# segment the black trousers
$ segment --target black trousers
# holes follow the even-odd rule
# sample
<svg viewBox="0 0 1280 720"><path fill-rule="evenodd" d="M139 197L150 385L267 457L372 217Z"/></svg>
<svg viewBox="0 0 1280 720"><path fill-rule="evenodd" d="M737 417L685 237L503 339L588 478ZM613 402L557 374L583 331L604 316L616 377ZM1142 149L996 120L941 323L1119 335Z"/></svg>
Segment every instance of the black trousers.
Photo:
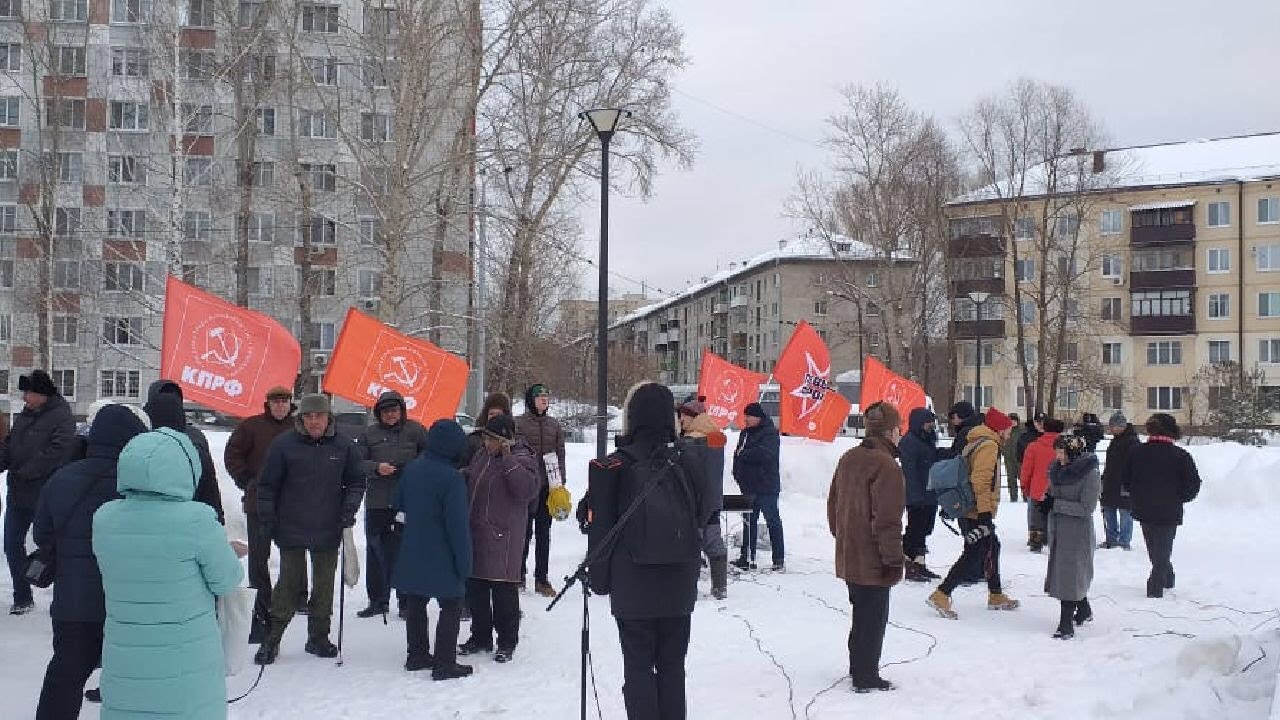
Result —
<svg viewBox="0 0 1280 720"><path fill-rule="evenodd" d="M395 511L391 509L366 509L365 520L366 542L366 561L365 580L367 596L371 605L389 605L390 595L390 580L399 552L401 540L400 535L393 531Z"/></svg>
<svg viewBox="0 0 1280 720"><path fill-rule="evenodd" d="M547 505L549 489L544 486L538 497L536 511L531 512L528 521L524 550L523 571L527 576L527 566L531 540L534 546L535 558L534 580L548 582L550 532L552 520Z"/></svg>
<svg viewBox="0 0 1280 720"><path fill-rule="evenodd" d="M457 642L464 599L460 597L438 599L441 610L436 626L436 651L434 657L438 667L447 667L456 663ZM403 598L405 608L406 622L407 655L411 658L423 658L431 656L430 630L427 606L430 598L422 596L406 594Z"/></svg>
<svg viewBox="0 0 1280 720"><path fill-rule="evenodd" d="M1002 593L1002 585L999 573L999 562L1000 544L994 530L990 534L973 543L966 542L960 557L951 568L939 588L943 593L950 595L960 583L969 577L975 567L981 567L991 593ZM958 521L961 534L967 534L981 524L977 521L961 517Z"/></svg>
<svg viewBox="0 0 1280 720"><path fill-rule="evenodd" d="M911 505L906 507L907 523L903 538L904 554L909 558L916 558L924 555L926 551L926 542L935 527L937 512L937 505Z"/></svg>
<svg viewBox="0 0 1280 720"><path fill-rule="evenodd" d="M469 578L467 582L467 604L471 612L471 639L473 643L492 648L495 628L497 635L497 645L499 649L514 650L518 643L520 620L519 583Z"/></svg>
<svg viewBox="0 0 1280 720"><path fill-rule="evenodd" d="M249 585L256 590L254 609L254 620L262 622L269 621L272 592L272 583L269 570L269 561L271 554L272 542L270 537L265 533L256 513L246 513L246 521L249 547L247 560Z"/></svg>
<svg viewBox="0 0 1280 720"><path fill-rule="evenodd" d="M685 677L685 659L690 638L691 624L690 615L650 619L616 619L624 662L624 699L628 720L684 720L686 716Z"/></svg>
<svg viewBox="0 0 1280 720"><path fill-rule="evenodd" d="M47 667L36 713L37 720L75 720L79 715L83 699L84 685L96 667L100 664L103 641L103 622L68 622L55 620L52 624L53 630L53 655Z"/></svg>
<svg viewBox="0 0 1280 720"><path fill-rule="evenodd" d="M847 583L852 611L852 622L848 640L850 677L854 680L871 680L879 677L879 666L889 614L890 588Z"/></svg>
<svg viewBox="0 0 1280 720"><path fill-rule="evenodd" d="M1171 560L1172 551L1178 525L1170 525L1141 522L1141 528L1152 567L1147 583L1147 589L1149 593L1162 594L1163 590L1173 585L1174 569Z"/></svg>

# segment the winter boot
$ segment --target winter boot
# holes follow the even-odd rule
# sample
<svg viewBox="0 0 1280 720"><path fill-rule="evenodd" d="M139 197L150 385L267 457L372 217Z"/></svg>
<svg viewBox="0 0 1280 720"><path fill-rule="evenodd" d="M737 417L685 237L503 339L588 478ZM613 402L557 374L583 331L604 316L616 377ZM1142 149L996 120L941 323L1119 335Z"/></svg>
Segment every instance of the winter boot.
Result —
<svg viewBox="0 0 1280 720"><path fill-rule="evenodd" d="M914 582L928 582L940 579L939 575L929 570L925 564L923 556L912 559L908 558L905 564L905 579Z"/></svg>
<svg viewBox="0 0 1280 720"><path fill-rule="evenodd" d="M746 557L741 557L731 563L729 563L740 570L745 571L756 570L757 566L755 562L749 561Z"/></svg>
<svg viewBox="0 0 1280 720"><path fill-rule="evenodd" d="M269 617L265 617L255 613L252 618L248 643L257 645L265 641L269 635L270 623Z"/></svg>
<svg viewBox="0 0 1280 720"><path fill-rule="evenodd" d="M387 615L389 609L389 603L379 603L371 602L367 607L357 612L356 617L364 619Z"/></svg>
<svg viewBox="0 0 1280 720"><path fill-rule="evenodd" d="M1075 604L1074 622L1076 626L1081 626L1093 620L1093 615L1090 603L1086 597Z"/></svg>
<svg viewBox="0 0 1280 720"><path fill-rule="evenodd" d="M1076 603L1071 601L1061 601L1060 606L1060 621L1056 630L1052 638L1065 640L1074 638L1074 631L1073 618L1076 612Z"/></svg>
<svg viewBox="0 0 1280 720"><path fill-rule="evenodd" d="M785 561L774 561L771 567L771 572L780 573L785 573Z"/></svg>
<svg viewBox="0 0 1280 720"><path fill-rule="evenodd" d="M410 653L407 657L404 667L406 671L414 672L426 669L434 669L435 665L434 658L429 654L418 655Z"/></svg>
<svg viewBox="0 0 1280 720"><path fill-rule="evenodd" d="M268 641L262 644L254 656L254 663L260 665L269 665L274 663L278 655L278 644Z"/></svg>
<svg viewBox="0 0 1280 720"><path fill-rule="evenodd" d="M926 604L935 609L941 617L949 619L958 619L958 614L952 609L952 602L950 596L944 593L940 589L934 591L926 600Z"/></svg>
<svg viewBox="0 0 1280 720"><path fill-rule="evenodd" d="M466 656L478 654L482 652L492 652L493 648L491 644L487 645L480 642L472 637L458 647L458 655L462 656Z"/></svg>
<svg viewBox="0 0 1280 720"><path fill-rule="evenodd" d="M1045 543L1045 534L1040 531L1030 531L1028 545L1031 552L1036 553L1041 553Z"/></svg>
<svg viewBox="0 0 1280 720"><path fill-rule="evenodd" d="M1175 574L1173 570L1169 570L1165 579L1164 584L1164 589L1174 589L1175 585Z"/></svg>
<svg viewBox="0 0 1280 720"><path fill-rule="evenodd" d="M513 658L514 652L514 648L503 648L499 647L494 655L494 661L498 663L505 663L510 662Z"/></svg>
<svg viewBox="0 0 1280 720"><path fill-rule="evenodd" d="M712 558L709 567L711 579L711 593L714 598L718 600L724 600L727 596L727 570L728 564L727 557Z"/></svg>
<svg viewBox="0 0 1280 720"><path fill-rule="evenodd" d="M853 679L852 684L854 692L860 694L866 694L875 691L891 691L896 689L896 686L891 682L880 677L876 676L877 677Z"/></svg>
<svg viewBox="0 0 1280 720"><path fill-rule="evenodd" d="M336 658L338 655L338 648L326 637L319 637L308 640L304 647L305 652L321 658Z"/></svg>
<svg viewBox="0 0 1280 720"><path fill-rule="evenodd" d="M988 610L1016 610L1020 605L1019 601L1008 596L1002 592L989 593L988 604Z"/></svg>
<svg viewBox="0 0 1280 720"><path fill-rule="evenodd" d="M432 681L441 681L469 677L473 672L473 668L468 665L460 664L456 662L448 666L438 667L432 670Z"/></svg>
<svg viewBox="0 0 1280 720"><path fill-rule="evenodd" d="M36 608L33 600L20 603L16 602L12 604L8 614L16 616L28 614Z"/></svg>
<svg viewBox="0 0 1280 720"><path fill-rule="evenodd" d="M535 592L539 595L550 598L556 597L557 593L556 589L546 580L535 580Z"/></svg>

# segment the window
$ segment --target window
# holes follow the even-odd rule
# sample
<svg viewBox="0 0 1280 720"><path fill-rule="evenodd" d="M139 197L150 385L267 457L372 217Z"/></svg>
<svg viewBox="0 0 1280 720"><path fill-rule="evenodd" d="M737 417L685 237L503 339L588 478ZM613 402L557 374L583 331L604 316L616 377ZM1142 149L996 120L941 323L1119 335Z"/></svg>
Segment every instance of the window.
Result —
<svg viewBox="0 0 1280 720"><path fill-rule="evenodd" d="M243 184L247 181L250 187L264 187L274 185L274 175L275 163L267 161L258 161L251 164L247 177L243 174L243 168L237 175L237 184Z"/></svg>
<svg viewBox="0 0 1280 720"><path fill-rule="evenodd" d="M1272 338L1259 340L1259 363L1280 364L1280 338Z"/></svg>
<svg viewBox="0 0 1280 720"><path fill-rule="evenodd" d="M246 283L249 295L270 296L274 295L274 273L272 267L248 267L246 274Z"/></svg>
<svg viewBox="0 0 1280 720"><path fill-rule="evenodd" d="M332 86L338 86L338 66L337 59L333 57L308 57L304 59L305 66L313 83L317 85Z"/></svg>
<svg viewBox="0 0 1280 720"><path fill-rule="evenodd" d="M46 122L49 126L72 130L85 130L85 119L86 103L84 99L63 98L46 100Z"/></svg>
<svg viewBox="0 0 1280 720"><path fill-rule="evenodd" d="M815 301L814 306L814 314L818 316L826 316L828 309L828 305L826 301Z"/></svg>
<svg viewBox="0 0 1280 720"><path fill-rule="evenodd" d="M301 137L331 139L336 138L336 124L331 121L327 113L320 111L300 110L299 115L299 133Z"/></svg>
<svg viewBox="0 0 1280 720"><path fill-rule="evenodd" d="M1122 344L1118 342L1104 342L1102 345L1102 364L1107 365L1120 365L1122 362Z"/></svg>
<svg viewBox="0 0 1280 720"><path fill-rule="evenodd" d="M9 343L11 340L11 330L12 332L11 316L7 314L0 315L0 343ZM4 380L7 382L7 376ZM7 390L7 384L6 385L6 392Z"/></svg>
<svg viewBox="0 0 1280 720"><path fill-rule="evenodd" d="M366 217L359 220L359 224L360 240L363 245L370 246L379 246L383 244L385 239L383 233L381 220L377 218L370 218Z"/></svg>
<svg viewBox="0 0 1280 720"><path fill-rule="evenodd" d="M53 59L54 72L61 75L80 77L86 75L86 48L82 46L55 46Z"/></svg>
<svg viewBox="0 0 1280 720"><path fill-rule="evenodd" d="M865 281L865 287L878 287L878 277L877 273L873 271L869 271L866 276Z"/></svg>
<svg viewBox="0 0 1280 720"><path fill-rule="evenodd" d="M1280 197L1269 197L1258 199L1258 224L1280 222Z"/></svg>
<svg viewBox="0 0 1280 720"><path fill-rule="evenodd" d="M14 260L10 259L2 259L0 262L0 288L8 289L12 289L14 284Z"/></svg>
<svg viewBox="0 0 1280 720"><path fill-rule="evenodd" d="M18 127L20 123L20 113L21 99L18 97L5 97L0 99L0 126L9 127Z"/></svg>
<svg viewBox="0 0 1280 720"><path fill-rule="evenodd" d="M114 237L143 237L146 229L146 211L138 209L109 209L107 213L107 235Z"/></svg>
<svg viewBox="0 0 1280 720"><path fill-rule="evenodd" d="M970 298L954 298L953 303L953 319L957 321L992 320L998 320L1003 319L1003 306L1002 302L989 301L982 303L981 318L978 317L977 306Z"/></svg>
<svg viewBox="0 0 1280 720"><path fill-rule="evenodd" d="M1022 359L1023 365L1029 366L1035 366L1038 361L1038 345L1034 342L1024 340Z"/></svg>
<svg viewBox="0 0 1280 720"><path fill-rule="evenodd" d="M76 371L71 369L56 369L51 372L51 378L59 393L64 399L74 400L76 393Z"/></svg>
<svg viewBox="0 0 1280 720"><path fill-rule="evenodd" d="M81 210L78 208L55 208L55 226L54 233L58 236L69 236L80 231L81 224Z"/></svg>
<svg viewBox="0 0 1280 720"><path fill-rule="evenodd" d="M1190 291L1184 290L1169 291L1135 292L1131 294L1131 316L1136 317L1167 316L1188 316L1192 314Z"/></svg>
<svg viewBox="0 0 1280 720"><path fill-rule="evenodd" d="M964 363L966 367L975 367L977 360L977 343L970 344L966 343L964 347ZM982 345L982 366L989 367L993 365L995 355L993 343L984 342Z"/></svg>
<svg viewBox="0 0 1280 720"><path fill-rule="evenodd" d="M390 115L383 113L361 113L361 140L373 142L386 142L392 140L392 124Z"/></svg>
<svg viewBox="0 0 1280 720"><path fill-rule="evenodd" d="M1015 277L1018 282L1032 282L1036 275L1036 263L1034 259L1018 259L1015 264Z"/></svg>
<svg viewBox="0 0 1280 720"><path fill-rule="evenodd" d="M1015 405L1020 408L1027 406L1027 388L1024 386L1018 386L1016 389L1016 400Z"/></svg>
<svg viewBox="0 0 1280 720"><path fill-rule="evenodd" d="M56 289L64 290L79 289L81 282L81 269L79 260L57 260L54 264L54 275L53 284Z"/></svg>
<svg viewBox="0 0 1280 720"><path fill-rule="evenodd" d="M1158 342L1151 342L1147 344L1147 365L1180 365L1182 361L1182 341L1160 341Z"/></svg>
<svg viewBox="0 0 1280 720"><path fill-rule="evenodd" d="M16 215L17 207L14 205L0 205L0 235L10 236L16 234ZM4 254L8 255L12 255L12 249Z"/></svg>
<svg viewBox="0 0 1280 720"><path fill-rule="evenodd" d="M1208 342L1208 355L1209 363L1214 364L1224 364L1232 362L1231 349L1231 341L1218 341L1212 340Z"/></svg>
<svg viewBox="0 0 1280 720"><path fill-rule="evenodd" d="M149 126L149 106L144 103L129 101L112 101L110 105L110 112L109 127L114 130L133 131L146 131Z"/></svg>
<svg viewBox="0 0 1280 720"><path fill-rule="evenodd" d="M301 164L302 171L308 175L310 184L313 190L331 192L336 191L336 167L332 164Z"/></svg>
<svg viewBox="0 0 1280 720"><path fill-rule="evenodd" d="M87 0L50 0L49 15L49 20L70 22L85 21L87 17Z"/></svg>
<svg viewBox="0 0 1280 720"><path fill-rule="evenodd" d="M981 394L982 397L975 400L976 390L975 386L969 385L965 385L964 390L964 399L973 404L978 408L988 407L994 405L994 390L992 386L988 385L983 386Z"/></svg>
<svg viewBox="0 0 1280 720"><path fill-rule="evenodd" d="M362 61L362 81L365 86L371 88L382 88L391 86L391 78L399 77L399 61L395 58L368 57Z"/></svg>
<svg viewBox="0 0 1280 720"><path fill-rule="evenodd" d="M1132 226L1137 227L1165 227L1177 225L1193 224L1193 215L1191 206L1164 208L1136 211L1132 212Z"/></svg>
<svg viewBox="0 0 1280 720"><path fill-rule="evenodd" d="M338 6L334 5L304 4L302 8L302 28L303 32L326 33L333 34L338 32Z"/></svg>
<svg viewBox="0 0 1280 720"><path fill-rule="evenodd" d="M1123 233L1123 211L1116 209L1103 210L1100 215L1100 232L1104 235L1111 235Z"/></svg>
<svg viewBox="0 0 1280 720"><path fill-rule="evenodd" d="M208 269L206 265L188 264L182 265L182 279L185 283L199 287L209 287Z"/></svg>
<svg viewBox="0 0 1280 720"><path fill-rule="evenodd" d="M1231 225L1230 214L1230 203L1225 201L1211 202L1207 204L1207 223L1208 227L1227 227Z"/></svg>
<svg viewBox="0 0 1280 720"><path fill-rule="evenodd" d="M210 213L206 211L185 211L183 223L184 239L190 241L207 242L211 240L212 226L212 221Z"/></svg>
<svg viewBox="0 0 1280 720"><path fill-rule="evenodd" d="M102 324L102 338L104 343L118 345L137 345L143 342L143 317L104 316Z"/></svg>
<svg viewBox="0 0 1280 720"><path fill-rule="evenodd" d="M1208 319L1225 319L1230 317L1230 295L1226 293L1214 293L1208 295Z"/></svg>
<svg viewBox="0 0 1280 720"><path fill-rule="evenodd" d="M332 269L311 269L300 285L302 291L315 296L334 296L336 292L336 271ZM300 277L302 271L298 270Z"/></svg>
<svg viewBox="0 0 1280 720"><path fill-rule="evenodd" d="M78 317L71 315L54 315L52 322L52 335L54 344L73 345L78 344Z"/></svg>
<svg viewBox="0 0 1280 720"><path fill-rule="evenodd" d="M1122 258L1119 254L1109 253L1103 255L1102 262L1102 276L1105 278L1117 278L1121 277L1123 270L1123 265Z"/></svg>
<svg viewBox="0 0 1280 720"><path fill-rule="evenodd" d="M144 287L145 277L142 265L138 263L108 262L103 265L103 290L112 292L129 291L142 291Z"/></svg>
<svg viewBox="0 0 1280 720"><path fill-rule="evenodd" d="M1081 394L1079 389L1072 385L1066 385L1059 392L1058 405L1059 409L1066 410L1075 410L1079 409L1079 403Z"/></svg>
<svg viewBox="0 0 1280 720"><path fill-rule="evenodd" d="M142 24L148 22L151 14L151 0L112 0L111 9L111 22L117 24Z"/></svg>
<svg viewBox="0 0 1280 720"><path fill-rule="evenodd" d="M1265 292L1258 295L1258 317L1265 318L1280 317L1280 292Z"/></svg>
<svg viewBox="0 0 1280 720"><path fill-rule="evenodd" d="M214 11L214 4L213 0L188 0L185 25L191 27L213 27L215 18Z"/></svg>
<svg viewBox="0 0 1280 720"><path fill-rule="evenodd" d="M1036 312L1036 305L1034 300L1022 300L1019 306L1019 311L1018 315L1019 323L1024 324L1029 324L1035 322Z"/></svg>
<svg viewBox="0 0 1280 720"><path fill-rule="evenodd" d="M1280 413L1280 387L1276 386L1259 386L1258 389L1259 402L1268 412L1273 414Z"/></svg>
<svg viewBox="0 0 1280 720"><path fill-rule="evenodd" d="M395 7L367 7L364 12L364 30L366 34L383 36L395 34L397 26L397 15Z"/></svg>
<svg viewBox="0 0 1280 720"><path fill-rule="evenodd" d="M1226 273L1230 271L1230 248L1209 248L1207 251L1207 272L1211 274Z"/></svg>
<svg viewBox="0 0 1280 720"><path fill-rule="evenodd" d="M377 271L365 269L358 270L358 280L359 294L363 297L375 297L380 295L382 287L382 273Z"/></svg>
<svg viewBox="0 0 1280 720"><path fill-rule="evenodd" d="M115 184L145 184L147 175L145 159L134 156L112 155L108 157L108 182Z"/></svg>
<svg viewBox="0 0 1280 720"><path fill-rule="evenodd" d="M275 108L258 108L256 111L256 119L257 131L260 135L267 136L275 136Z"/></svg>
<svg viewBox="0 0 1280 720"><path fill-rule="evenodd" d="M311 218L300 223L299 231L303 234L300 240L308 240L312 246L336 245L336 221L322 216L312 216Z"/></svg>
<svg viewBox="0 0 1280 720"><path fill-rule="evenodd" d="M1160 386L1147 388L1147 404L1149 410L1174 411L1182 409L1182 398L1183 388L1177 387Z"/></svg>
<svg viewBox="0 0 1280 720"><path fill-rule="evenodd" d="M310 350L332 350L335 346L336 335L334 322L321 322L319 323L312 323Z"/></svg>
<svg viewBox="0 0 1280 720"><path fill-rule="evenodd" d="M1058 258L1056 266L1058 274L1065 277L1073 277L1078 275L1078 261L1072 257L1063 256Z"/></svg>
<svg viewBox="0 0 1280 720"><path fill-rule="evenodd" d="M213 107L209 105L182 104L182 112L185 132L197 134L211 134L213 130Z"/></svg>
<svg viewBox="0 0 1280 720"><path fill-rule="evenodd" d="M264 55L251 55L248 73L249 79L255 81L270 81L278 76L277 69L278 63L277 56L272 54Z"/></svg>
<svg viewBox="0 0 1280 720"><path fill-rule="evenodd" d="M184 182L190 186L210 186L212 182L213 161L208 157L185 157Z"/></svg>
<svg viewBox="0 0 1280 720"><path fill-rule="evenodd" d="M875 302L868 302L865 309L865 315L869 317L877 317L881 314L880 307Z"/></svg>
<svg viewBox="0 0 1280 720"><path fill-rule="evenodd" d="M1055 218L1055 233L1058 238L1070 238L1075 236L1079 230L1079 217L1073 213L1066 213Z"/></svg>
<svg viewBox="0 0 1280 720"><path fill-rule="evenodd" d="M9 72L19 72L22 68L22 45L18 43L5 43L0 45L0 71Z"/></svg>
<svg viewBox="0 0 1280 720"><path fill-rule="evenodd" d="M8 150L0 150L0 181L17 180L19 175L20 162L19 157L19 151L15 149Z"/></svg>
<svg viewBox="0 0 1280 720"><path fill-rule="evenodd" d="M1079 346L1077 342L1067 342L1062 344L1062 362L1067 363L1079 363Z"/></svg>
<svg viewBox="0 0 1280 720"><path fill-rule="evenodd" d="M1029 240L1035 238L1035 222L1033 218L1019 218L1015 221L1014 230L1015 240Z"/></svg>
<svg viewBox="0 0 1280 720"><path fill-rule="evenodd" d="M78 152L59 152L53 159L57 178L59 183L81 183L83 179L83 154Z"/></svg>
<svg viewBox="0 0 1280 720"><path fill-rule="evenodd" d="M264 3L263 0L240 0L237 10L237 27L246 28L252 27L257 20Z"/></svg>
<svg viewBox="0 0 1280 720"><path fill-rule="evenodd" d="M1255 247L1256 265L1257 271L1271 271L1280 270L1280 244L1268 244Z"/></svg>
<svg viewBox="0 0 1280 720"><path fill-rule="evenodd" d="M140 370L101 370L100 375L99 398L140 398Z"/></svg>
<svg viewBox="0 0 1280 720"><path fill-rule="evenodd" d="M19 17L21 13L21 0L0 0L0 17L9 18ZM7 383L2 390L7 390L8 386Z"/></svg>
<svg viewBox="0 0 1280 720"><path fill-rule="evenodd" d="M147 77L149 73L149 58L147 52L144 48L128 47L112 47L112 75L119 77Z"/></svg>
<svg viewBox="0 0 1280 720"><path fill-rule="evenodd" d="M1111 384L1102 386L1102 402L1104 409L1111 410L1120 410L1123 406L1123 386Z"/></svg>
<svg viewBox="0 0 1280 720"><path fill-rule="evenodd" d="M1101 302L1101 319L1105 321L1116 322L1122 321L1122 298L1103 298Z"/></svg>

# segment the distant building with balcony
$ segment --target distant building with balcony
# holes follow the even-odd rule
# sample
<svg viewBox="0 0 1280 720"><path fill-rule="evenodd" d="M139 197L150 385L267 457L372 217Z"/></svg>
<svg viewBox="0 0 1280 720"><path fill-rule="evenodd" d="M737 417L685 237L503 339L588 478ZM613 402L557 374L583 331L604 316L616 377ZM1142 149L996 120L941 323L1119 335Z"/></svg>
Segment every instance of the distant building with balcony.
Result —
<svg viewBox="0 0 1280 720"><path fill-rule="evenodd" d="M1259 135L1092 151L1092 171L1106 180L1088 190L1087 216L1058 219L1076 223L1090 262L1078 271L1079 289L1064 301L1087 330L1065 350L1062 362L1079 365L1094 382L1067 381L1058 394L1057 414L1074 420L1083 412L1096 412L1104 418L1117 409L1136 422L1155 412L1169 412L1184 422L1203 422L1215 389L1196 387L1195 375L1203 367L1229 361L1266 370L1269 382L1262 392L1280 414L1280 132ZM1040 200L1034 187L1018 198L988 186L954 200L946 206L951 232L946 249L951 274L952 324L960 377L960 395L1004 408L1025 408L1027 397L1021 367L1024 359L1016 354L1016 321L1030 327L1028 308L1013 306L1015 283L1034 284L1041 268L1014 258L1014 246L1031 248L1036 238L1030 219L1008 217L1017 200ZM991 293L979 315L970 292ZM982 390L973 387L977 362L982 362ZM984 342L980 359L975 340L980 334Z"/></svg>

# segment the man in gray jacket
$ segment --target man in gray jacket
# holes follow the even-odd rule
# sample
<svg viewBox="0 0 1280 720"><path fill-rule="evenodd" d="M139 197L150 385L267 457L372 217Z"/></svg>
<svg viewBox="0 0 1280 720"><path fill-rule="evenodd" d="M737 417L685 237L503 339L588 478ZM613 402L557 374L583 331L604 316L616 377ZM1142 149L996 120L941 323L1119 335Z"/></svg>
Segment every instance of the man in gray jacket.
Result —
<svg viewBox="0 0 1280 720"><path fill-rule="evenodd" d="M366 556L366 589L370 605L357 613L358 617L367 618L385 614L389 611L390 589L390 575L395 566L401 539L393 526L395 513L390 502L402 470L425 450L427 432L422 424L407 418L407 407L402 395L393 391L382 392L374 408L376 422L364 428L355 441L368 484L365 500Z"/></svg>

